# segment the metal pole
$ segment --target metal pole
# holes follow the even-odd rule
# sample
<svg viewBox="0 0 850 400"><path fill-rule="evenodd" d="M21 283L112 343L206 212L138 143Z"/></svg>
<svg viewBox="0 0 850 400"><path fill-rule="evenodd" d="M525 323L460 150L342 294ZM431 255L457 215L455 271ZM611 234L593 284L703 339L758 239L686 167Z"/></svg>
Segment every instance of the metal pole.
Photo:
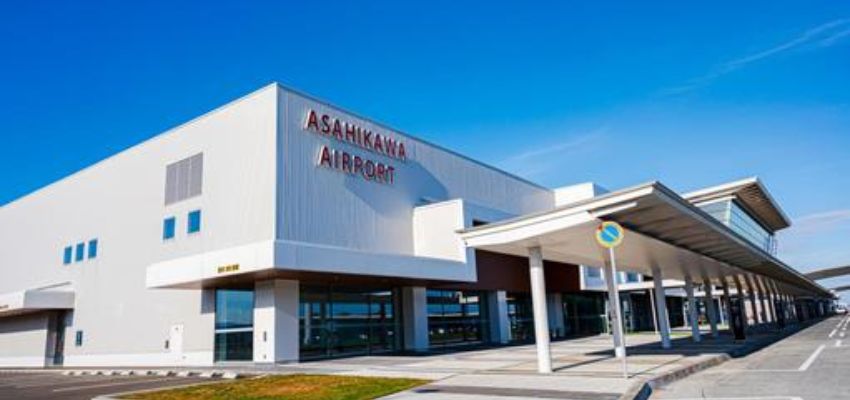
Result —
<svg viewBox="0 0 850 400"><path fill-rule="evenodd" d="M627 367L626 354L626 342L623 330L621 308L617 280L617 271L615 254L613 248L609 248L609 252L610 280L608 286L612 291L609 295L609 301L614 303L613 308L612 328L614 329L615 337L620 338L615 349L615 355L621 359L624 378L629 378Z"/></svg>

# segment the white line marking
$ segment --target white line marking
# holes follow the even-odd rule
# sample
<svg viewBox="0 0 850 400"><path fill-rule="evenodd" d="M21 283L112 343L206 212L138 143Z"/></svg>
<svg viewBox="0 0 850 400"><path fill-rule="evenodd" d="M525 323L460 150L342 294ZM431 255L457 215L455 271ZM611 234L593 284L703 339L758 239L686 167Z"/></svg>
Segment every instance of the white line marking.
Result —
<svg viewBox="0 0 850 400"><path fill-rule="evenodd" d="M806 371L814 362L819 355L824 349L826 345L820 345L809 357L798 369L798 371Z"/></svg>
<svg viewBox="0 0 850 400"><path fill-rule="evenodd" d="M118 382L114 382L102 384L82 386L78 386L69 388L54 389L53 392L61 392L82 390L94 388L108 387L115 386L135 384L144 384L173 380L175 379L171 378L159 378L161 379L137 380Z"/></svg>
<svg viewBox="0 0 850 400"><path fill-rule="evenodd" d="M842 338L846 337L845 336L845 332L842 332L838 335Z"/></svg>
<svg viewBox="0 0 850 400"><path fill-rule="evenodd" d="M833 338L837 331L837 328L833 330L828 336L829 339Z"/></svg>
<svg viewBox="0 0 850 400"><path fill-rule="evenodd" d="M769 396L767 397L736 397L732 398L728 397L716 397L718 398L712 397L691 398L687 398L671 399L672 400L804 400L800 397L783 396L777 397Z"/></svg>
<svg viewBox="0 0 850 400"><path fill-rule="evenodd" d="M841 347L842 341L843 340L836 340L835 345L835 347Z"/></svg>

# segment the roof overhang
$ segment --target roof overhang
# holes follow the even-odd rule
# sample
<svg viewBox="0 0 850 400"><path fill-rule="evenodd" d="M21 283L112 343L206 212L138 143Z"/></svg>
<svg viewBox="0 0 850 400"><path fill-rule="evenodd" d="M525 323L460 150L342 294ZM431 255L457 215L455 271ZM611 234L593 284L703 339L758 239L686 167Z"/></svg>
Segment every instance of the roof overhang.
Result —
<svg viewBox="0 0 850 400"><path fill-rule="evenodd" d="M459 231L467 246L514 255L527 256L529 247L540 246L546 259L568 263L599 266L605 263L605 254L593 237L600 220L611 220L620 223L627 231L625 240L616 250L618 268L653 275L653 268L658 268L665 279L685 279L689 277L698 281L706 278L718 284L735 274L750 273L765 276L777 281L785 291L797 295L824 296L833 297L830 292L753 244L659 182L651 182L542 212Z"/></svg>
<svg viewBox="0 0 850 400"><path fill-rule="evenodd" d="M842 276L846 275L850 275L850 266L843 266L839 267L827 268L823 269L809 272L805 274L808 278L815 280L830 278Z"/></svg>
<svg viewBox="0 0 850 400"><path fill-rule="evenodd" d="M0 317L12 316L42 311L74 309L75 293L66 282L59 285L53 285L46 287L36 288L0 294Z"/></svg>
<svg viewBox="0 0 850 400"><path fill-rule="evenodd" d="M685 194L681 196L695 204L702 204L726 198L734 197L763 224L773 231L777 231L789 227L792 223L758 178L753 177L746 179L699 190Z"/></svg>

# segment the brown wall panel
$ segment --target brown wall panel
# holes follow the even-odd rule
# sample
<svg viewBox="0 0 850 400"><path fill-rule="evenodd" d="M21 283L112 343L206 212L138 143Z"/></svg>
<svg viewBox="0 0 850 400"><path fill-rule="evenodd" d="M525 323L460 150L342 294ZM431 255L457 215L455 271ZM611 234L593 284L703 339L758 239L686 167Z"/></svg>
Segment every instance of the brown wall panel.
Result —
<svg viewBox="0 0 850 400"><path fill-rule="evenodd" d="M530 287L528 258L480 250L476 250L477 282L468 284L450 284L435 286L442 288L477 290L504 290L512 292L530 292ZM579 268L575 265L546 261L544 263L547 292L580 292Z"/></svg>

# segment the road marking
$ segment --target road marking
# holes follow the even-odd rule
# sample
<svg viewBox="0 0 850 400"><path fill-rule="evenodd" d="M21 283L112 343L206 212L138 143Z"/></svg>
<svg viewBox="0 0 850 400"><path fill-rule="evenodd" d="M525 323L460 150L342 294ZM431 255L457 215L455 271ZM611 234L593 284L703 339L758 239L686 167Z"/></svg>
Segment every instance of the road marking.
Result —
<svg viewBox="0 0 850 400"><path fill-rule="evenodd" d="M835 343L835 347L841 347L842 340L837 340Z"/></svg>
<svg viewBox="0 0 850 400"><path fill-rule="evenodd" d="M766 397L710 397L692 398L688 398L670 399L673 400L804 400L800 397L782 396L777 397L771 396Z"/></svg>
<svg viewBox="0 0 850 400"><path fill-rule="evenodd" d="M836 333L838 328L837 328L833 330L828 336L829 339L833 338L833 337Z"/></svg>
<svg viewBox="0 0 850 400"><path fill-rule="evenodd" d="M798 369L798 371L806 371L814 362L819 355L824 349L826 345L820 345L809 357Z"/></svg>
<svg viewBox="0 0 850 400"><path fill-rule="evenodd" d="M842 332L838 335L842 338L846 337L845 336L845 332Z"/></svg>
<svg viewBox="0 0 850 400"><path fill-rule="evenodd" d="M144 384L174 380L173 378L159 378L161 379L141 380L137 380L117 382L113 382L102 384L82 386L78 386L69 388L54 389L53 392L61 392L82 390L105 387L125 385L138 384Z"/></svg>

